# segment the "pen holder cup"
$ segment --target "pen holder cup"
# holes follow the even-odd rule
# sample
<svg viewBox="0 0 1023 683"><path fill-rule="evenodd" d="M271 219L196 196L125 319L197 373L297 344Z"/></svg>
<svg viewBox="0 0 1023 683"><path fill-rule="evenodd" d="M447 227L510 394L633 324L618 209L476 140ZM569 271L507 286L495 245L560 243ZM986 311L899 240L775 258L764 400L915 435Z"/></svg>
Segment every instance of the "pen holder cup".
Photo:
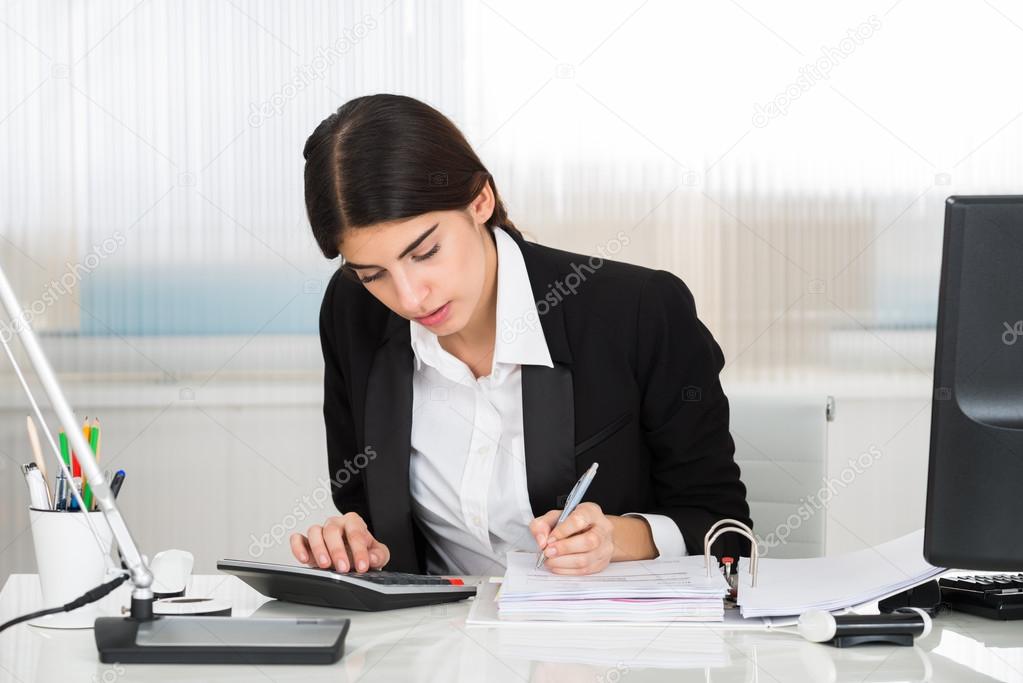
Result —
<svg viewBox="0 0 1023 683"><path fill-rule="evenodd" d="M113 545L112 533L100 510L86 513L30 508L30 519L42 597L42 608L57 607L73 600L104 582L107 577L107 557L111 556ZM102 610L102 600L73 611L49 615L30 621L33 626L53 628L92 628L97 616L107 616ZM88 514L102 542L98 544L85 518Z"/></svg>

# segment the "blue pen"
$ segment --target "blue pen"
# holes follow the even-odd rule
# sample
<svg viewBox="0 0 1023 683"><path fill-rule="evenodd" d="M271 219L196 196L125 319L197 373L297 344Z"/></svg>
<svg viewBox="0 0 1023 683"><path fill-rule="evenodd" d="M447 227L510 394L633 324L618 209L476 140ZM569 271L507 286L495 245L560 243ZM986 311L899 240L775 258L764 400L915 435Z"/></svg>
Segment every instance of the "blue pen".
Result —
<svg viewBox="0 0 1023 683"><path fill-rule="evenodd" d="M116 472L111 482L110 487L113 496L116 498L123 483L125 475L125 471L121 469Z"/></svg>
<svg viewBox="0 0 1023 683"><path fill-rule="evenodd" d="M598 463L594 463L584 474L575 485L569 495L564 508L559 518L552 531L560 524L571 514L581 501L596 474L598 467ZM538 554L538 559L535 568L540 568L543 564L545 560L545 556L542 551Z"/></svg>

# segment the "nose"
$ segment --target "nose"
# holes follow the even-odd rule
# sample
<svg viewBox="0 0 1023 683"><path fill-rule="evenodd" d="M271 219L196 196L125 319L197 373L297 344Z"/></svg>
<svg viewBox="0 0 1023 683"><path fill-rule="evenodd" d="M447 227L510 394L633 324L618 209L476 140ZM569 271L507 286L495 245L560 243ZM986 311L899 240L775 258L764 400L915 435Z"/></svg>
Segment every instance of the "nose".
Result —
<svg viewBox="0 0 1023 683"><path fill-rule="evenodd" d="M399 305L407 313L407 317L414 317L422 315L430 311L423 311L421 307L426 300L429 290L426 285L403 271L396 270L393 277Z"/></svg>

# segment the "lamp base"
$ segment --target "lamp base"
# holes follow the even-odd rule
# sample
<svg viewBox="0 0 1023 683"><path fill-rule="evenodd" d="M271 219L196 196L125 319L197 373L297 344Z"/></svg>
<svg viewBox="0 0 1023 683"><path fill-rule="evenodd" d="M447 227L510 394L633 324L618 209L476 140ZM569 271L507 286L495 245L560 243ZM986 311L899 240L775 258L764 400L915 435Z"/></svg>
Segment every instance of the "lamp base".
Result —
<svg viewBox="0 0 1023 683"><path fill-rule="evenodd" d="M102 617L95 620L94 633L100 661L106 663L227 664L333 664L342 657L350 620L319 618L240 618L173 616L142 621L132 618Z"/></svg>

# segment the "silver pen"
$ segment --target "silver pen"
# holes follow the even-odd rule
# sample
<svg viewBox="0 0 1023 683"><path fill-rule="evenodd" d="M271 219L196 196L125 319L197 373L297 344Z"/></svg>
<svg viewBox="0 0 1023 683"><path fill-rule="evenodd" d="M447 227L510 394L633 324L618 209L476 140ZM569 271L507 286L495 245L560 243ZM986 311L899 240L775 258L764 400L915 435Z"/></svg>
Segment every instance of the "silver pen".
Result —
<svg viewBox="0 0 1023 683"><path fill-rule="evenodd" d="M557 522L551 532L571 514L581 501L596 474L598 467L598 463L594 463L583 475L574 486L569 495L564 508L561 513ZM538 555L538 559L535 568L540 568L546 560L542 550Z"/></svg>

